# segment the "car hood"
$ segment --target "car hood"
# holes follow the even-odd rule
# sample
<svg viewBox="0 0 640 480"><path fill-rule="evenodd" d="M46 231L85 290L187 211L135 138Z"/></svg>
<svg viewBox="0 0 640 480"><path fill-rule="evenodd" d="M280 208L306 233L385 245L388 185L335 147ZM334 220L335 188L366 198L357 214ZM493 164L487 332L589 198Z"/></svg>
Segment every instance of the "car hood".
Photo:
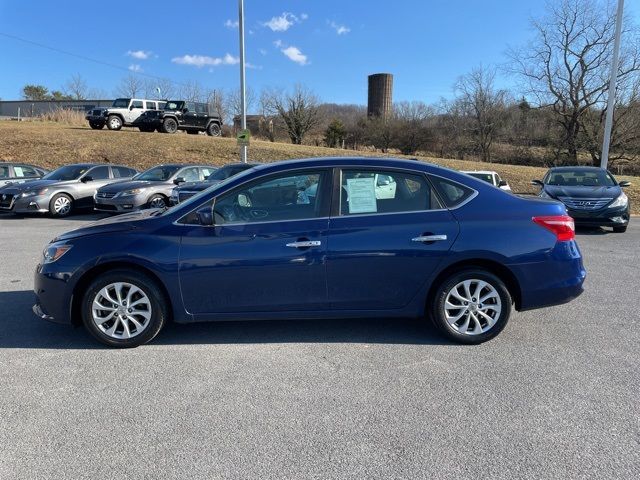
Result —
<svg viewBox="0 0 640 480"><path fill-rule="evenodd" d="M98 189L99 192L114 193L118 193L123 191L130 190L138 188L144 188L158 186L163 186L168 184L171 182L155 181L150 181L132 180L130 181L123 181L107 185Z"/></svg>
<svg viewBox="0 0 640 480"><path fill-rule="evenodd" d="M206 181L192 182L182 183L178 188L179 191L202 191L219 183L220 183L219 179L214 181Z"/></svg>
<svg viewBox="0 0 640 480"><path fill-rule="evenodd" d="M55 242L60 241L64 241L84 236L118 232L125 232L139 228L139 223L156 216L160 210L157 209L146 210L138 211L110 217L97 221L91 224L62 234L53 240Z"/></svg>
<svg viewBox="0 0 640 480"><path fill-rule="evenodd" d="M28 182L16 184L16 183L11 184L4 186L0 189L0 193L12 193L10 194L20 193L24 191L53 186L63 186L77 183L77 180L64 181L50 180L34 180Z"/></svg>
<svg viewBox="0 0 640 480"><path fill-rule="evenodd" d="M555 198L563 197L578 198L614 198L620 195L621 191L620 186L612 186L608 187L602 186L566 186L544 185L544 189L546 193Z"/></svg>

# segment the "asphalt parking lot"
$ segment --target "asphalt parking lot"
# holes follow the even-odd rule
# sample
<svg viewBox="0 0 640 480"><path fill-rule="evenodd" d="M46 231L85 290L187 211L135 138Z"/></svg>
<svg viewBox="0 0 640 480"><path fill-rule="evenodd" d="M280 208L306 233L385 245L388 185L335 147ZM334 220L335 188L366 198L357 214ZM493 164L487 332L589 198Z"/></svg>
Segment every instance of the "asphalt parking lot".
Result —
<svg viewBox="0 0 640 480"><path fill-rule="evenodd" d="M95 216L78 216L65 220L0 216L0 243L3 252L0 270L0 479L155 478L320 478L636 478L640 468L640 315L640 219L635 218L626 234L611 234L600 230L578 231L588 275L583 296L569 305L516 314L501 336L481 346L457 346L441 340L432 330L412 321L346 321L262 322L171 326L150 345L123 351L102 348L82 330L43 322L31 314L33 269L45 244L55 235L90 221Z"/></svg>

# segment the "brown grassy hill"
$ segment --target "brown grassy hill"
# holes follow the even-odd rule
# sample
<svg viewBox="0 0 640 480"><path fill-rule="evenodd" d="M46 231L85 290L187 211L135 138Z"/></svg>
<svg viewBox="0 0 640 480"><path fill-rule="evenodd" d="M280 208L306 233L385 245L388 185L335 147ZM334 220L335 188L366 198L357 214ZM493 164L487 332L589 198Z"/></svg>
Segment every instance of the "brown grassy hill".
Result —
<svg viewBox="0 0 640 480"><path fill-rule="evenodd" d="M84 161L115 163L129 165L142 170L157 164L173 162L221 164L238 161L239 151L234 138L213 138L202 135L143 133L133 129L124 129L120 131L92 130L88 127L71 126L47 122L21 122L1 121L0 126L0 161L20 161L52 168L65 164ZM545 168L423 157L417 157L421 160L459 170L495 170L510 183L513 190L518 193L533 193L534 189L529 183L531 179L542 178ZM382 155L369 152L359 152L321 147L302 146L253 140L248 154L251 161L268 162L286 159L325 156ZM634 185L626 190L631 200L634 213L640 213L640 177L619 177L631 181Z"/></svg>

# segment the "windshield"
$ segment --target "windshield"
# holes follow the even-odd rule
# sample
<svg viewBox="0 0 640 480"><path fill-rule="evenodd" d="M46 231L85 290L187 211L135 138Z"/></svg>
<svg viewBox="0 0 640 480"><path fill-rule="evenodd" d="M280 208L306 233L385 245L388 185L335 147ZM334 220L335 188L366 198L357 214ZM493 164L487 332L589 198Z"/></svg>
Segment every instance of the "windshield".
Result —
<svg viewBox="0 0 640 480"><path fill-rule="evenodd" d="M133 180L152 181L166 181L170 179L180 168L179 166L158 166L141 173L133 178Z"/></svg>
<svg viewBox="0 0 640 480"><path fill-rule="evenodd" d="M164 105L164 109L167 110L177 110L182 107L181 106L182 102L170 101L169 101Z"/></svg>
<svg viewBox="0 0 640 480"><path fill-rule="evenodd" d="M70 165L61 167L53 171L42 177L43 180L50 180L61 181L76 180L86 172L89 170L90 166L78 166Z"/></svg>
<svg viewBox="0 0 640 480"><path fill-rule="evenodd" d="M114 100L112 107L117 108L127 108L129 104L130 100L130 99L125 98L122 98Z"/></svg>
<svg viewBox="0 0 640 480"><path fill-rule="evenodd" d="M604 170L575 170L550 171L544 183L549 185L560 186L615 186L616 184L612 176Z"/></svg>
<svg viewBox="0 0 640 480"><path fill-rule="evenodd" d="M237 174L245 170L252 168L253 167L248 165L246 166L222 167L207 177L206 182L216 182L224 180Z"/></svg>
<svg viewBox="0 0 640 480"><path fill-rule="evenodd" d="M484 181L493 185L493 175L491 174L477 173L469 173L467 174L471 176Z"/></svg>

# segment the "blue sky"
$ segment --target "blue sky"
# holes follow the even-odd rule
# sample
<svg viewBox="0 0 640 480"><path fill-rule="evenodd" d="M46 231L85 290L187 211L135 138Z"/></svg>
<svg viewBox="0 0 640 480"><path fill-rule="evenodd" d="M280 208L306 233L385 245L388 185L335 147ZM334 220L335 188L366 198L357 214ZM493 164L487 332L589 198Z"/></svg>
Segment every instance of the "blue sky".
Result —
<svg viewBox="0 0 640 480"><path fill-rule="evenodd" d="M278 0L245 0L246 57L251 67L247 71L247 84L257 91L264 87L287 87L300 82L312 89L325 102L366 104L366 76L371 73L390 72L394 74L394 100L421 100L429 103L451 95L455 79L479 64L492 65L504 63L506 47L521 45L530 37L529 18L541 15L545 4L543 0L398 0L394 1ZM239 75L238 58L237 0L127 1L86 1L0 0L0 34L8 34L120 67L114 68L56 52L0 35L0 99L20 98L21 87L29 82L43 84L52 89L60 89L72 74L80 73L90 86L113 96L116 85L130 70L179 82L197 81L207 88L237 89ZM635 17L640 0L626 0L626 12ZM503 76L499 79L500 86L513 86L514 79Z"/></svg>

